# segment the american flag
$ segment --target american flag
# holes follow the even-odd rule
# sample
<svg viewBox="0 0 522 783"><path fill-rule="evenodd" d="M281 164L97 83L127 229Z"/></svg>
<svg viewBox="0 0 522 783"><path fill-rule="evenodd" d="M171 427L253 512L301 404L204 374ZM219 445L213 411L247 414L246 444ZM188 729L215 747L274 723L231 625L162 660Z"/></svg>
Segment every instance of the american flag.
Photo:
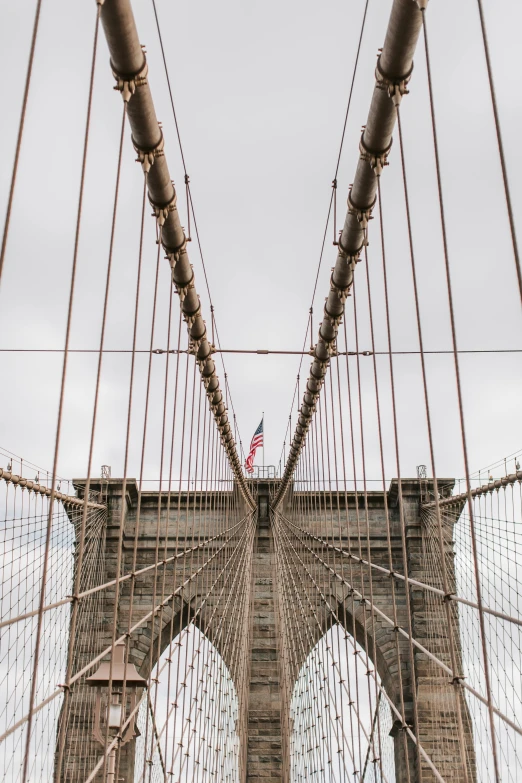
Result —
<svg viewBox="0 0 522 783"><path fill-rule="evenodd" d="M263 446L263 418L255 432L250 445L250 451L247 458L245 462L245 467L249 474L254 472L253 463L257 449L258 447Z"/></svg>

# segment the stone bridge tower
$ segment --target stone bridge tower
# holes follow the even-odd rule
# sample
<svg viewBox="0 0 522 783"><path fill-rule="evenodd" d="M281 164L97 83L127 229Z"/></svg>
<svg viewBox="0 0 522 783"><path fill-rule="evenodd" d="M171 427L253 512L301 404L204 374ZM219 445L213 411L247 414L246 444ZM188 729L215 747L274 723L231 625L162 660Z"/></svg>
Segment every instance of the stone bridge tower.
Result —
<svg viewBox="0 0 522 783"><path fill-rule="evenodd" d="M257 500L257 520L252 546L248 677L249 693L245 701L247 736L241 737L245 770L242 783L290 783L289 762L283 727L289 726L285 703L278 608L282 599L274 550L274 519L270 504L277 488L277 480L251 481L251 489ZM435 608L422 589L410 589L413 634L420 646L414 648L414 672L410 667L407 640L384 622L374 622L375 636L360 601L355 611L344 587L332 584L330 600L335 602L346 631L365 644L385 690L397 706L400 702L399 681L408 724L413 725L413 688L418 701L419 733L423 746L447 781L465 782L460 760L456 709L453 702L440 698L441 684L452 695L447 676L422 650L435 619L442 620L443 607ZM332 517L338 520L335 533L345 550L359 551L356 533L348 521L358 506L369 524L360 534L369 536L372 562L387 567L387 544L385 522L385 499L388 507L394 563L398 573L404 573L397 481L392 481L387 493L370 491L367 496L367 514L363 514L364 499L352 493L327 497L327 493L314 493L317 504L336 512ZM133 553L137 516L138 494L135 480L127 481L125 495L122 480L112 479L91 487L104 492L109 509L104 537L103 581L114 579L121 518L123 525L123 573L128 572ZM174 636L193 618L202 597L186 590L163 607L160 627L146 623L131 637L129 657L145 679ZM419 480L402 480L406 550L409 577L427 582L426 565L430 560L430 543L421 514L421 486ZM199 492L171 494L173 527L158 543L170 558L174 553L175 540L185 549L208 538L208 530L202 530L197 507L202 508ZM117 634L121 634L149 611L155 599L153 569L134 579L132 609L130 605L131 579L122 584L119 598ZM100 611L77 636L78 666L111 643L115 593L107 590ZM141 498L136 558L137 572L155 562L157 547L158 492L143 492ZM81 685L71 696L70 726L67 733L68 761L61 780L76 780L82 764L79 736L89 734L89 722L80 708L89 696ZM419 780L412 741L404 743L402 726L397 720L393 727L397 783ZM372 578L375 605L388 616L392 611L390 576L383 574ZM130 742L121 752L120 779L134 781L134 743ZM470 769L474 770L473 738L466 702L461 695L461 710ZM233 491L213 499L212 514L217 526L230 509ZM299 524L319 537L325 536L318 514L303 511ZM220 616L207 625L211 604L198 614L196 622L220 651L219 638L213 639L213 628ZM398 623L403 629L408 627L403 582L396 580ZM287 514L299 507L298 496L291 487L281 513ZM168 579L181 582L183 577L181 566L173 564ZM428 766L423 765L422 783L436 779ZM332 624L323 610L324 628L317 633L316 643ZM434 652L446 661L448 652L442 641ZM452 525L448 522L447 553L451 559ZM211 543L198 556L204 561L216 545ZM397 644L401 651L401 678L397 668ZM165 497L159 511L163 519L167 511ZM291 674L296 681L303 659ZM452 480L439 481L451 492ZM224 662L230 670L234 668L224 652ZM359 591L365 587L360 581L352 586ZM458 616L454 616L458 640ZM75 482L80 492L84 481Z"/></svg>

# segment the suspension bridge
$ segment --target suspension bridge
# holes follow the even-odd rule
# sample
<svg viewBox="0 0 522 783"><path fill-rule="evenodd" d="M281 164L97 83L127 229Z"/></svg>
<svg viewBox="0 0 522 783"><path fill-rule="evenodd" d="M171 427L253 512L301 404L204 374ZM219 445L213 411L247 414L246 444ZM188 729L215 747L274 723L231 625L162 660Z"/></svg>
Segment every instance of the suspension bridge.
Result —
<svg viewBox="0 0 522 783"><path fill-rule="evenodd" d="M303 304L303 349L288 351L285 339L270 349L222 347L209 283L227 231L204 262L191 182L181 141L168 51L177 44L171 28L161 24L162 4L154 0L149 5L157 38L157 70L149 62L130 0L100 0L87 6L89 57L84 77L81 154L75 180L46 153L49 199L62 184L75 207L65 280L51 280L66 308L58 348L45 347L54 299L44 290L45 316L30 319L33 346L19 347L17 325L10 320L2 330L4 433L11 415L34 436L52 421L46 468L19 454L16 442L0 449L0 609L0 765L4 781L296 783L300 782L463 783L522 780L522 474L519 449L475 471L475 439L467 421L495 448L494 425L485 433L491 406L517 412L509 427L517 436L522 275L516 233L514 177L503 135L488 22L494 11L480 0L468 3L483 64L477 90L488 112L471 121L489 123L489 146L480 153L497 167L495 184L482 189L479 200L498 209L487 225L473 225L478 241L461 260L452 251L451 217L463 207L451 197L455 173L447 174L439 122L447 90L436 92L437 40L429 20L444 0L361 2L353 49L342 54L351 65L348 101L311 308ZM26 20L28 61L13 104L20 108L11 152L3 155L5 220L0 257L0 308L27 307L19 286L45 233L24 167L31 133L60 84L39 81L41 40L59 26L50 0L36 0ZM249 466L240 431L234 376L225 367L235 356L273 355L299 364L277 464ZM502 262L488 258L488 277L479 281L506 340L496 347L460 348L461 278L473 300L470 278L489 231L502 248ZM476 413L470 411L489 370L467 390L466 359L490 352L509 362L509 383ZM367 56L363 38L372 13L385 30L370 80L358 76ZM342 152L355 139L345 215L340 190ZM360 83L366 109L361 132L350 134L354 90ZM430 156L431 186L415 187L416 148ZM87 280L95 264L85 242L104 233L103 265L96 265L95 290ZM429 322L434 299L445 301L435 323L447 346L433 351ZM74 335L78 316L98 339L96 348L79 347ZM175 130L158 121L156 95L160 83ZM120 120L100 110L99 95L112 89ZM114 291L119 276L133 312L126 320ZM422 135L405 107L418 101L424 106ZM437 265L421 241L437 225ZM421 443L426 464L411 465L409 442ZM102 413L117 379L122 394L109 416ZM24 369L43 355L42 385ZM38 401L32 413L20 402L28 385ZM85 470L73 478L66 465L80 454ZM100 431L112 464L98 465ZM183 173L177 189L171 172L179 154ZM130 348L109 348L111 328ZM112 353L124 361L113 374L106 369ZM74 426L68 420L68 395L75 397ZM113 135L110 158L100 129ZM434 367L431 354L446 355L448 363ZM462 160L465 178L478 160ZM325 306L313 306L324 282ZM279 397L278 379L272 374L269 388ZM449 475L443 457L462 471ZM53 400L43 382L53 376ZM402 243L393 234L400 215ZM403 403L405 386L416 391ZM331 251L333 267L323 275Z"/></svg>

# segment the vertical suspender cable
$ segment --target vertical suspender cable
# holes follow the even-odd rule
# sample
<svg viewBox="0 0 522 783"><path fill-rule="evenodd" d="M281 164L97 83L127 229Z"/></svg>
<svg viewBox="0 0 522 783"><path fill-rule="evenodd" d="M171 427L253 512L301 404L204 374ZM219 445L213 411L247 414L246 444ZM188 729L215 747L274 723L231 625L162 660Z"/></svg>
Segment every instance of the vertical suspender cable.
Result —
<svg viewBox="0 0 522 783"><path fill-rule="evenodd" d="M330 280L330 289L313 354L313 360L281 485L275 500L275 508L281 503L287 489L306 437L335 345L339 326L344 313L346 299L350 294L355 268L366 240L366 230L376 201L377 179L387 162L392 142L392 133L396 119L395 106L406 92L413 68L413 57L422 25L422 15L416 3L411 0L394 0L383 49L377 61L376 82L366 125L360 140L360 157L353 183L348 196L348 209L339 241L337 260Z"/></svg>
<svg viewBox="0 0 522 783"><path fill-rule="evenodd" d="M253 508L255 504L243 474L214 362L195 282L194 274L187 252L187 240L177 211L177 195L171 179L164 151L164 138L157 119L147 78L148 68L145 53L140 45L130 0L112 0L101 7L101 19L111 57L111 66L119 89L127 104L133 144L147 178L149 197L160 230L161 242L172 269L172 278L180 298L181 307L191 341L190 351L195 355L211 409L236 480L246 503Z"/></svg>

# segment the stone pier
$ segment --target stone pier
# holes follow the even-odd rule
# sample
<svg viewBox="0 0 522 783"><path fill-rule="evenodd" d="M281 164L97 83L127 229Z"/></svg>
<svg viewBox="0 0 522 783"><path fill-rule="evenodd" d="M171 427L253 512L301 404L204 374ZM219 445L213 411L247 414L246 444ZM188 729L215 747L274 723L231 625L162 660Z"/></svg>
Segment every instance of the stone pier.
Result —
<svg viewBox="0 0 522 783"><path fill-rule="evenodd" d="M252 636L248 728L247 783L282 783L282 751L281 678L276 624L275 587L275 576L273 558L273 545L268 512L268 498L261 485L258 490L258 526L253 561L252 608Z"/></svg>
<svg viewBox="0 0 522 783"><path fill-rule="evenodd" d="M290 738L284 735L285 720L280 653L277 574L269 505L278 480L251 481L258 502L257 527L254 539L250 609L249 693L244 702L249 715L245 718L246 736L241 736L242 783L290 783L289 760L285 754ZM337 619L369 652L385 691L397 706L404 703L406 723L413 726L413 696L415 688L419 719L416 733L446 780L464 783L459 748L454 692L445 672L430 662L420 648L415 648L412 668L408 644L379 616L373 624L363 602L350 600L346 587L331 579L327 603L338 606ZM308 532L337 541L345 549L357 554L362 541L365 556L368 537L372 563L388 568L388 551L384 492L368 492L365 502L361 494L316 492L311 503L290 488L281 513L293 513L293 521ZM434 582L426 565L433 536L428 536L421 512L423 496L431 488L415 479L401 480L404 515L399 514L397 480L392 482L386 494L393 562L396 572L404 574L403 537L410 576L419 581ZM128 480L125 494L121 479L111 479L102 486L108 505L107 525L103 535L103 581L115 579L116 555L123 520L123 572L130 567L136 522L137 496L136 483ZM218 530L234 521L228 521L231 507L238 518L244 513L235 490L221 493L214 499L211 518L207 515L204 529L198 510L202 498L184 493L176 500L176 525L162 533L160 548L166 543L167 557L175 552L176 539L184 549L208 537L208 524ZM145 623L131 639L130 658L144 678L171 640L190 620L194 607L201 605L204 596L197 591L171 603L161 612L161 628ZM75 719L67 735L67 763L61 781L83 781L88 759L100 750L91 741L85 690L79 685L71 695L71 715ZM433 652L449 665L446 639L433 639L433 627L444 628L444 605L434 603L421 588L410 589L411 620L418 643L436 647ZM79 632L76 642L79 666L92 658L111 641L115 589L109 588L103 595L103 612ZM158 509L158 493L142 493L137 562L138 570L155 562L157 514L166 519L166 503ZM118 600L118 635L151 609L153 598L153 570L136 581L133 609L129 605L130 582L123 583ZM395 773L397 783L417 783L419 779L413 744L404 742L404 729L397 720L392 731L395 736ZM393 606L389 574L373 571L372 575L375 606L391 617ZM468 783L475 779L473 739L465 697L460 702L471 774ZM134 742L126 745L121 755L120 780L134 783ZM333 617L325 609L324 600L317 596L317 617L324 618L324 627L317 627L308 652L331 627ZM396 580L396 600L399 627L408 628L407 606L404 583ZM358 567L353 588L368 594L369 571ZM221 653L219 640L205 624L211 608L210 602L198 623ZM182 565L172 566L168 570L169 584L183 581ZM435 775L423 762L422 783L433 783ZM452 522L448 521L445 535L451 564ZM304 659L296 661L290 679L296 680L308 651L303 650ZM217 544L213 543L196 555L202 564ZM232 663L223 649L224 662L232 672ZM397 645L400 649L401 677L397 666ZM458 614L453 617L458 645ZM440 480L449 492L452 481ZM322 557L329 557L317 542Z"/></svg>

